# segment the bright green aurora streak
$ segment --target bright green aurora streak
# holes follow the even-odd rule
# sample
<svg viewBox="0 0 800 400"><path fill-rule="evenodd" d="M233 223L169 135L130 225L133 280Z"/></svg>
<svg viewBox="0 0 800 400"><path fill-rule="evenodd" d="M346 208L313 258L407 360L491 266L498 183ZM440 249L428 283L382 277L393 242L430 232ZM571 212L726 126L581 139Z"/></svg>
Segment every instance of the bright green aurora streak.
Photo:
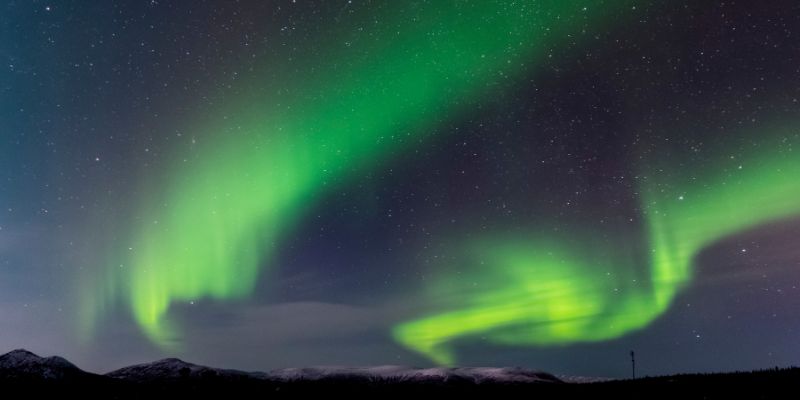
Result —
<svg viewBox="0 0 800 400"><path fill-rule="evenodd" d="M205 145L189 158L168 170L162 183L151 183L129 246L113 257L108 273L84 301L84 331L92 332L101 313L121 298L129 305L135 320L151 340L164 347L175 343L176 330L166 317L171 304L204 298L235 299L248 295L254 288L260 265L269 261L274 243L296 222L313 198L333 181L344 179L353 171L376 165L399 148L421 140L444 117L512 83L514 78L526 72L526 65L560 40L579 37L590 19L595 20L609 8L596 1L439 1L423 3L389 2L382 22L365 48L347 47L328 38L324 48L332 54L315 61L314 73L304 77L282 76L269 93L292 93L295 98L263 99L256 104L231 105L193 133Z"/></svg>
<svg viewBox="0 0 800 400"><path fill-rule="evenodd" d="M544 345L607 340L646 326L667 309L675 296L691 279L693 260L702 249L734 233L800 213L800 154L792 149L800 145L798 133L772 135L778 141L762 140L751 154L742 158L718 153L711 163L677 166L674 160L664 162L667 167L649 174L641 191L642 210L647 222L650 254L650 274L644 284L630 284L639 276L634 269L625 269L627 262L618 256L572 243L568 246L534 238L499 238L467 244L465 252L482 263L481 267L453 283L453 276L446 276L433 285L431 292L434 300L457 292L456 305L445 312L399 325L393 333L398 341L441 364L455 363L454 340L479 337L491 343L514 345Z"/></svg>

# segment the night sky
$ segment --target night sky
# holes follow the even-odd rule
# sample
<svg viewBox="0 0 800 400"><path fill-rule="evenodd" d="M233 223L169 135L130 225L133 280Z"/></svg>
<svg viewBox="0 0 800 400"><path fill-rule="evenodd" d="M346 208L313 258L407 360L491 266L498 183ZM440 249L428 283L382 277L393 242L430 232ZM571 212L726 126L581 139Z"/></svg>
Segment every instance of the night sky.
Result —
<svg viewBox="0 0 800 400"><path fill-rule="evenodd" d="M275 1L18 1L0 6L0 353L18 348L65 357L91 371L103 372L129 364L171 356L214 366L256 370L317 365L522 366L560 374L621 377L629 375L629 351L636 350L640 375L795 366L800 360L800 127L800 6L794 1Z"/></svg>

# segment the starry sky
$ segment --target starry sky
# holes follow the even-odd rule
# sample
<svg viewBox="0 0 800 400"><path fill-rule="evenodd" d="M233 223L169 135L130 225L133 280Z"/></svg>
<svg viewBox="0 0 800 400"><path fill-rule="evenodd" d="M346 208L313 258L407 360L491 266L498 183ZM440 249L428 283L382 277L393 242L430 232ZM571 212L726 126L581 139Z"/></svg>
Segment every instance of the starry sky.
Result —
<svg viewBox="0 0 800 400"><path fill-rule="evenodd" d="M259 370L315 365L522 366L561 374L620 377L629 375L629 351L636 350L639 374L751 369L798 364L800 323L800 137L800 6L793 1L563 1L174 1L3 1L0 13L0 352L22 347L43 354L59 354L97 373L170 355L214 366Z"/></svg>

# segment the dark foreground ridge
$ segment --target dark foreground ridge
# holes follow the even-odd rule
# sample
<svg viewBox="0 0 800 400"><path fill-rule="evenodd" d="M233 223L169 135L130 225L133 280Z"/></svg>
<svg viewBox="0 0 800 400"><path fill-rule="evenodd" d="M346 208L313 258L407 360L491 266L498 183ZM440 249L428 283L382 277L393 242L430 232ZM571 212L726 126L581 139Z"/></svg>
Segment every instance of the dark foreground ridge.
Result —
<svg viewBox="0 0 800 400"><path fill-rule="evenodd" d="M569 383L547 373L520 368L431 368L425 369L391 366L365 368L349 367L327 367L282 369L265 372L248 372L197 365L172 358L122 368L103 375L86 372L61 357L41 357L25 350L14 350L0 357L0 385L6 394L68 396L115 399L192 397L197 398L261 398L285 395L317 395L332 396L346 394L414 395L419 394L500 395L515 398L586 398L605 397L641 399L709 399L754 398L766 399L795 398L797 385L800 380L800 368L775 369L749 372L709 374L692 374L587 383Z"/></svg>

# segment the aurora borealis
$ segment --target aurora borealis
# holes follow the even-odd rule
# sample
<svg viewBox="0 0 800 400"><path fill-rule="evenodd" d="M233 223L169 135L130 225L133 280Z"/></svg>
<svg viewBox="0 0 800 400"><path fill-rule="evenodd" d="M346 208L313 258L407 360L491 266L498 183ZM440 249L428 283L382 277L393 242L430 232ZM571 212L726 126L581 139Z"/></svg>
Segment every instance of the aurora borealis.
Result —
<svg viewBox="0 0 800 400"><path fill-rule="evenodd" d="M188 301L204 297L219 299L243 297L252 291L260 261L269 262L269 248L316 192L325 189L325 180L337 180L351 170L377 162L391 148L425 134L440 115L454 107L440 101L444 96L456 96L469 103L471 98L492 93L491 85L508 85L490 80L496 75L512 81L527 58L535 59L543 35L552 30L562 31L558 18L562 13L577 13L586 2L550 2L513 8L490 2L467 4L426 4L415 10L419 16L412 24L393 22L391 15L403 14L403 7L385 10L390 26L399 26L403 33L376 31L374 54L342 73L321 73L321 86L282 89L315 94L319 97L286 105L271 103L269 98L251 114L227 118L220 124L212 124L210 143L198 153L196 161L177 167L176 179L167 180L164 199L158 198L157 205L142 211L145 222L137 230L134 246L121 259L131 258L119 279L137 322L154 341L166 345L170 332L164 317L172 301ZM227 130L236 125L235 137L215 137L213 132ZM98 295L90 291L89 304ZM434 27L438 35L430 37ZM405 138L393 138L405 132Z"/></svg>
<svg viewBox="0 0 800 400"><path fill-rule="evenodd" d="M792 1L756 5L712 2L564 1L286 1L237 2L8 2L2 7L0 52L6 65L0 73L0 170L0 345L58 354L99 369L162 356L179 356L216 365L255 369L317 365L517 365L574 375L626 376L630 349L641 355L644 373L749 369L797 363L799 256L794 240L800 231L800 71L800 12Z"/></svg>
<svg viewBox="0 0 800 400"><path fill-rule="evenodd" d="M538 345L607 340L646 326L669 307L680 289L691 282L694 259L703 248L739 231L783 218L800 215L800 154L793 152L800 136L788 130L782 134L769 132L759 153L765 153L739 159L731 157L712 160L712 168L693 169L684 165L679 172L656 170L645 176L641 209L647 222L650 256L649 274L640 285L626 287L625 282L636 282L637 272L618 257L590 252L592 256L576 261L571 253L583 254L579 243L566 250L552 244L540 245L537 239L504 238L489 244L470 244L469 249L479 249L478 255L489 268L481 267L476 276L463 278L481 285L461 288L458 293L469 307L401 325L396 331L397 339L442 364L453 364L455 360L446 343L459 337L480 334L491 341L503 344ZM673 182L659 182L662 174L680 177ZM444 277L445 286L452 285L450 277ZM602 271L617 271L613 278ZM435 290L434 294L445 293L449 290Z"/></svg>

